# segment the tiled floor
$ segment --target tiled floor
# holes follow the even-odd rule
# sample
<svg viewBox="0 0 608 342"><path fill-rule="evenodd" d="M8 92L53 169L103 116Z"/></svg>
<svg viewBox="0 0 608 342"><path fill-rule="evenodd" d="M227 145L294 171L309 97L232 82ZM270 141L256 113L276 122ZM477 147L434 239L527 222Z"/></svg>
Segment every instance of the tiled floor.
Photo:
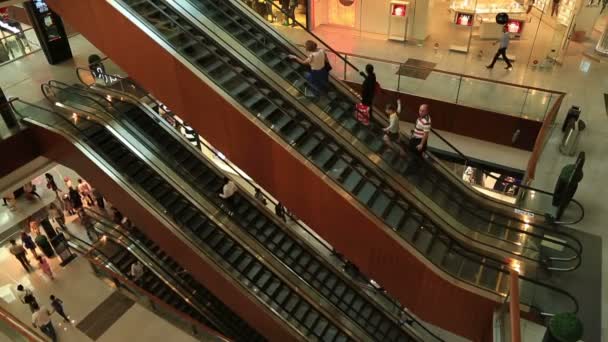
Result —
<svg viewBox="0 0 608 342"><path fill-rule="evenodd" d="M65 267L60 267L58 257L48 258L55 276L55 280L50 279L37 269L31 273L26 273L18 262L9 252L7 246L1 246L0 251L0 305L23 322L27 323L31 322L31 313L28 307L19 301L16 286L22 284L33 289L34 294L41 305L49 305L48 297L53 294L62 299L64 303L66 312L72 320L71 324L67 324L53 315L53 323L58 334L60 341L92 341L75 326L109 296L115 289L95 275L85 258L79 257ZM169 336L172 341L194 341L195 339L136 303L100 336L96 341L166 341ZM74 179L78 177L73 171L61 166L57 166L48 171L54 175L56 180L61 180L63 175L67 175ZM76 216L68 217L68 229L78 237L88 240L82 227L70 221ZM22 211L33 212L39 210L41 206L39 201L21 203ZM8 217L7 224L19 222L18 218ZM145 331L138 329L133 329L134 326L146 326ZM63 184L58 182L59 186L63 188ZM32 266L37 263L31 260Z"/></svg>

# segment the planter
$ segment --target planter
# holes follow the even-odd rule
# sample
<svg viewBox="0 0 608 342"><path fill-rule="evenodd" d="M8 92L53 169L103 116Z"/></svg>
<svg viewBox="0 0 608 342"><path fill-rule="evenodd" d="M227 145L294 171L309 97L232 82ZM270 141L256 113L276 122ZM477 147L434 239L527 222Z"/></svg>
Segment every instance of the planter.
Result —
<svg viewBox="0 0 608 342"><path fill-rule="evenodd" d="M583 327L582 323L574 313L561 313L563 314L558 314L551 318L542 342L577 342L582 338L583 332Z"/></svg>

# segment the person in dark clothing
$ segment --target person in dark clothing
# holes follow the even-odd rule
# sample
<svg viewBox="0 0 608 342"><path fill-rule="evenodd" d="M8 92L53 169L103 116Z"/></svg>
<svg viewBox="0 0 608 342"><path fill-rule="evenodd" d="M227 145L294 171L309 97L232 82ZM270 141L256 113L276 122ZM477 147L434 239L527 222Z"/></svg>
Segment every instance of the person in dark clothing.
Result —
<svg viewBox="0 0 608 342"><path fill-rule="evenodd" d="M9 248L10 253L14 255L16 259L20 262L23 267L28 273L33 270L33 268L30 264L27 258L25 249L22 245L18 245L14 239L11 239L10 242L11 246Z"/></svg>
<svg viewBox="0 0 608 342"><path fill-rule="evenodd" d="M95 200L97 206L101 209L105 209L105 202L103 196L96 188L92 188L92 192L91 190L92 195Z"/></svg>
<svg viewBox="0 0 608 342"><path fill-rule="evenodd" d="M117 209L114 207L112 208L113 218L113 222L121 226L124 218L124 215Z"/></svg>
<svg viewBox="0 0 608 342"><path fill-rule="evenodd" d="M286 214L285 216L286 211L285 207L279 202L278 202L275 207L275 214L280 218L286 222L288 222L287 221Z"/></svg>
<svg viewBox="0 0 608 342"><path fill-rule="evenodd" d="M371 110L373 106L373 102L377 86L376 76L374 72L374 68L372 64L367 64L365 69L367 69L365 73L361 72L360 74L364 79L361 90L362 104L366 105L366 106L370 107L370 121L371 119Z"/></svg>
<svg viewBox="0 0 608 342"><path fill-rule="evenodd" d="M34 312L34 307L37 307L38 305L37 301L32 292L30 289L24 287L23 285L19 284L17 287L17 291L21 292L20 293L19 297L22 303L27 304L30 308L31 311Z"/></svg>
<svg viewBox="0 0 608 342"><path fill-rule="evenodd" d="M77 211L77 213L79 209L83 207L82 199L81 198L80 194L77 190L70 186L69 191L69 196L73 209Z"/></svg>
<svg viewBox="0 0 608 342"><path fill-rule="evenodd" d="M51 304L52 309L53 307L54 312L56 312L63 318L65 322L70 322L69 317L65 314L62 300L61 300L53 295L50 296Z"/></svg>
<svg viewBox="0 0 608 342"><path fill-rule="evenodd" d="M25 231L21 233L21 240L24 247L29 250L32 254L32 255L36 256L38 255L36 251L36 245L33 240L31 236L26 232Z"/></svg>

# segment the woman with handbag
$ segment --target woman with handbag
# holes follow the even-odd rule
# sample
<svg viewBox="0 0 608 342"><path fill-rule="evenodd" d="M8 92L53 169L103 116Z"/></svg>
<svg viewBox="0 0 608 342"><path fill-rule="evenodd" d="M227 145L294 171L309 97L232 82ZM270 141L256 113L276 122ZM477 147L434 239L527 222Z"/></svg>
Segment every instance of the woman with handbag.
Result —
<svg viewBox="0 0 608 342"><path fill-rule="evenodd" d="M307 59L302 59L294 55L289 55L289 58L296 61L301 64L310 66L310 71L307 77L308 83L310 87L305 89L305 96L315 98L326 94L327 90L329 72L331 69L327 56L324 50L319 48L315 42L308 39L305 43L305 48L308 55Z"/></svg>

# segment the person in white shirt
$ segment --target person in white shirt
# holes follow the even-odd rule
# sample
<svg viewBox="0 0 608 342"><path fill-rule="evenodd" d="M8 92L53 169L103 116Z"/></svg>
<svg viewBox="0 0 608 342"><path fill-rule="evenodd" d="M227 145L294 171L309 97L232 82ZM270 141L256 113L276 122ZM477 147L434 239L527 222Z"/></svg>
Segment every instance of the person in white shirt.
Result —
<svg viewBox="0 0 608 342"><path fill-rule="evenodd" d="M91 194L92 189L88 182L85 181L81 179L77 179L78 185L78 191L84 199L85 198L86 198L88 206L90 206L93 204L93 200Z"/></svg>
<svg viewBox="0 0 608 342"><path fill-rule="evenodd" d="M227 208L230 215L232 214L232 210L235 204L235 199L234 195L237 191L238 189L235 183L231 180L230 180L226 177L224 177L224 184L222 188L222 192L219 195L219 197L227 201Z"/></svg>
<svg viewBox="0 0 608 342"><path fill-rule="evenodd" d="M224 177L224 181L225 183L222 189L222 193L218 194L220 195L218 196L224 199L228 199L232 197L237 191L238 189L235 183L231 180L230 180L226 177Z"/></svg>
<svg viewBox="0 0 608 342"><path fill-rule="evenodd" d="M131 265L130 271L130 275L135 282L136 282L143 276L144 272L144 265L138 260L132 264Z"/></svg>
<svg viewBox="0 0 608 342"><path fill-rule="evenodd" d="M301 64L310 66L310 72L307 78L307 80L310 86L310 92L308 88L305 89L305 96L310 97L318 97L326 92L328 83L328 79L330 67L325 51L322 49L318 48L317 43L311 40L307 40L305 43L305 49L308 55L307 59L302 59L294 55L289 55L289 58L296 61Z"/></svg>
<svg viewBox="0 0 608 342"><path fill-rule="evenodd" d="M400 125L399 114L401 111L401 102L399 98L397 101L397 107L393 104L387 104L385 111L389 118L389 125L383 129L385 134L383 138L385 143L390 147L395 150L401 155L405 155L405 153L399 144L400 130Z"/></svg>
<svg viewBox="0 0 608 342"><path fill-rule="evenodd" d="M32 321L33 326L38 328L54 342L57 341L57 336L50 317L51 313L45 306L40 307L36 304L33 308Z"/></svg>

